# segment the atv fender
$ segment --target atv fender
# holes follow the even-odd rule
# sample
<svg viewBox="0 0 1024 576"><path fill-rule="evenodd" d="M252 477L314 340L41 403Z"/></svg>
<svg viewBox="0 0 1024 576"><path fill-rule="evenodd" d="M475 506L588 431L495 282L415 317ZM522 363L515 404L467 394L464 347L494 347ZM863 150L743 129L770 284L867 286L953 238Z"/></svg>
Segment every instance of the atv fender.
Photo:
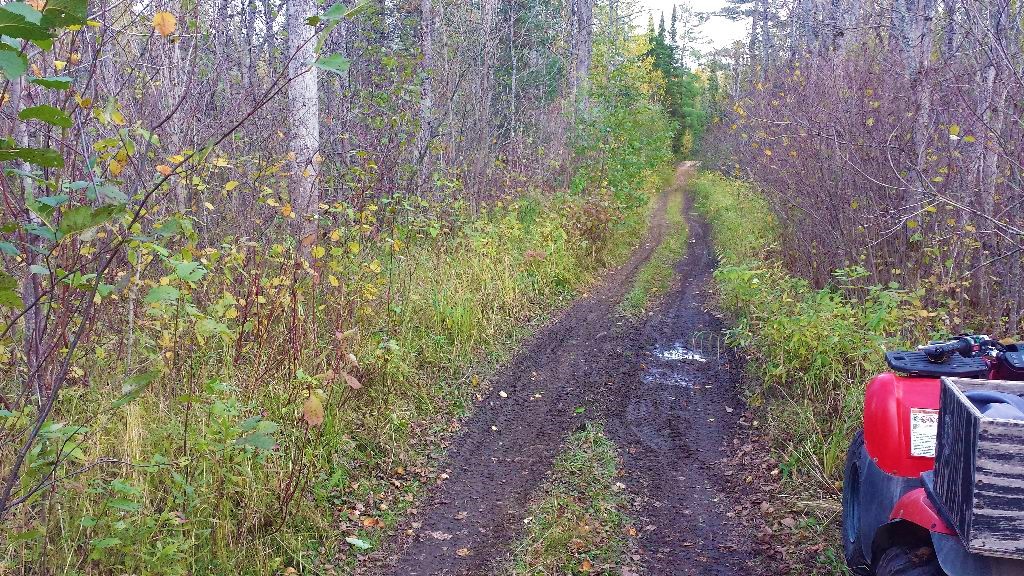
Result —
<svg viewBox="0 0 1024 576"><path fill-rule="evenodd" d="M918 488L908 492L901 497L891 512L890 521L902 520L916 525L930 532L954 536L956 532L949 527L936 508L929 496L925 488Z"/></svg>
<svg viewBox="0 0 1024 576"><path fill-rule="evenodd" d="M958 536L938 533L931 533L931 538L939 564L945 573L949 576L1019 576L1024 574L1024 561L998 558L973 554L965 549Z"/></svg>

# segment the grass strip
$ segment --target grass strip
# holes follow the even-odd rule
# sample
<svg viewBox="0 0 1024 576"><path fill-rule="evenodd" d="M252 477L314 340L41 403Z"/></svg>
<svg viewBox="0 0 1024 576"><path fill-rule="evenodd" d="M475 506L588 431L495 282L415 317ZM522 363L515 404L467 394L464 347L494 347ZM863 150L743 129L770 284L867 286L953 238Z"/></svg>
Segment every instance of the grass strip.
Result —
<svg viewBox="0 0 1024 576"><path fill-rule="evenodd" d="M618 481L619 459L615 445L604 435L602 423L592 422L569 438L564 451L555 461L552 476L531 508L525 535L513 549L512 576L534 576L560 574L619 574L631 539L636 533L628 516L625 487Z"/></svg>
<svg viewBox="0 0 1024 576"><path fill-rule="evenodd" d="M659 297L667 292L671 284L675 266L685 254L687 235L686 223L683 214L683 193L681 187L676 187L670 192L666 208L666 227L663 239L648 261L637 274L632 287L619 306L619 311L629 317L636 318L644 314Z"/></svg>

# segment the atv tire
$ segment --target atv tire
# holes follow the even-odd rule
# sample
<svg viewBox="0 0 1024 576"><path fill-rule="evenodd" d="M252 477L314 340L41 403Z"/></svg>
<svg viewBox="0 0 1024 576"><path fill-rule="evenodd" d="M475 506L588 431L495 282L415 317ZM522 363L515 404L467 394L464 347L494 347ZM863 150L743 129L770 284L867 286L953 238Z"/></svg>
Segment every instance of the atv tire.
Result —
<svg viewBox="0 0 1024 576"><path fill-rule="evenodd" d="M935 554L935 550L929 545L897 545L885 551L879 560L875 572L876 576L946 576L939 564Z"/></svg>
<svg viewBox="0 0 1024 576"><path fill-rule="evenodd" d="M848 450L845 466L842 505L842 535L844 554L847 565L852 573L857 576L871 576L870 563L864 555L864 549L860 534L860 487L861 477L860 462L865 448L863 431L859 431L854 437Z"/></svg>

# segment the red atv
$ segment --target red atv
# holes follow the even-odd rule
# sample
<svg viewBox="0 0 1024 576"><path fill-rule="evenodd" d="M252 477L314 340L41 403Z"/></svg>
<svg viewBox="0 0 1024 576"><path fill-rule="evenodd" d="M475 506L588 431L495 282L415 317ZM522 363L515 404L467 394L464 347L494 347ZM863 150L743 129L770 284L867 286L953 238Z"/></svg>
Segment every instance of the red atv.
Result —
<svg viewBox="0 0 1024 576"><path fill-rule="evenodd" d="M964 514L950 513L958 504L945 507L935 488L937 437L941 422L945 431L938 441L939 460L970 441L939 412L953 392L944 392L940 403L940 392L958 379L979 379L978 386L991 380L1024 382L1024 344L1004 345L983 336L962 336L952 340L920 347L917 351L887 352L886 358L891 371L875 376L867 386L864 408L863 430L854 437L847 456L843 497L842 534L847 565L857 576L1024 576L1024 556L982 548L962 533L971 531L970 519L963 521ZM1024 551L1024 442L1017 439L1010 443L1010 452L1020 454L1002 462L1013 480L1000 487L1005 497L1013 499L1019 509L998 517L994 524L1012 536L1003 538L1004 549ZM1019 424L1001 420L1024 415L1024 399L1019 395L977 389L962 396L1005 426ZM966 491L974 490L975 481L967 480ZM1022 385L1004 382L1003 387ZM974 499L968 506L979 505Z"/></svg>

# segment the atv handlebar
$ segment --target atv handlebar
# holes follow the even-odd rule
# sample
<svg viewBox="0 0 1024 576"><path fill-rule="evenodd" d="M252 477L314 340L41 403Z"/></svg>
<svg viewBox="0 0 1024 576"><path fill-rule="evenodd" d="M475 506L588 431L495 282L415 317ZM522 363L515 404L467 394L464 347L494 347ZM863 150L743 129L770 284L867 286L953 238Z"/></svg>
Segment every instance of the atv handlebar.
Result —
<svg viewBox="0 0 1024 576"><path fill-rule="evenodd" d="M969 337L959 337L950 341L921 346L917 349L926 355L931 362L944 362L952 354L957 353L964 357L972 357L974 350L974 341Z"/></svg>

